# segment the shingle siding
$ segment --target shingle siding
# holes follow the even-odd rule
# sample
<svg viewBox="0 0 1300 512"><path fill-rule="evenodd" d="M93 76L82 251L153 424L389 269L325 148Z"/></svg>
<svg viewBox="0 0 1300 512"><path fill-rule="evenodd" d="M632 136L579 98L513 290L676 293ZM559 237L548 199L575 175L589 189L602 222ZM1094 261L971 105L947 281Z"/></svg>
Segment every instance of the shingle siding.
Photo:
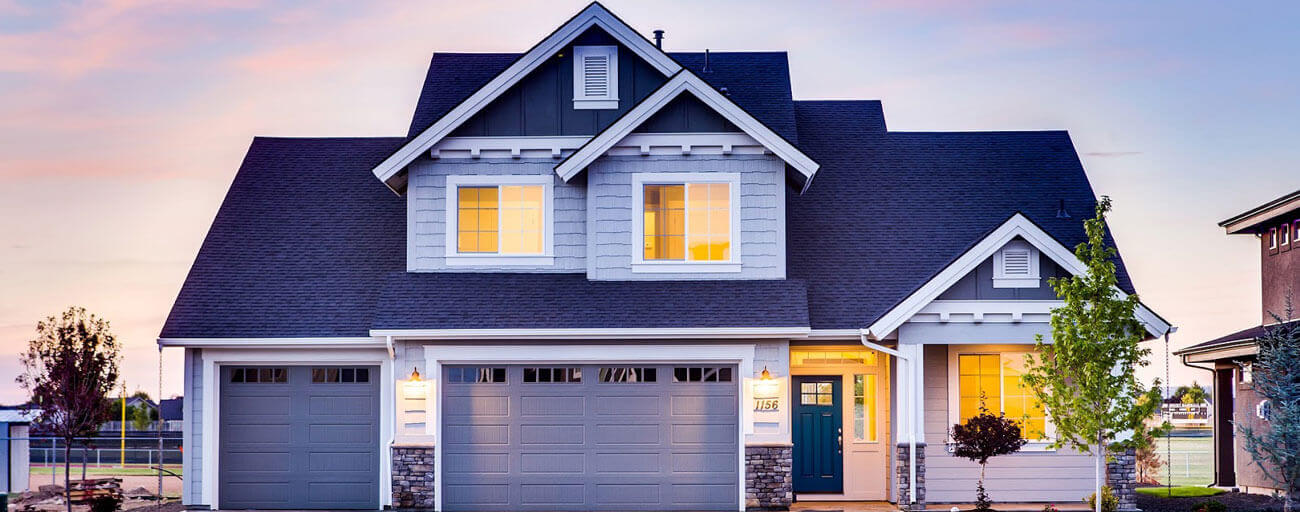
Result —
<svg viewBox="0 0 1300 512"><path fill-rule="evenodd" d="M698 280L723 279L784 279L786 274L784 255L785 226L783 208L785 198L784 163L774 156L737 155L731 156L651 157L603 157L587 169L588 207L587 223L592 227L587 250L593 255L588 268L588 277L596 280L675 279ZM673 172L703 172L736 173L740 174L740 259L743 269L737 273L667 274L643 274L632 272L633 253L642 246L632 238L639 205L633 205L633 175L637 173L669 173Z"/></svg>

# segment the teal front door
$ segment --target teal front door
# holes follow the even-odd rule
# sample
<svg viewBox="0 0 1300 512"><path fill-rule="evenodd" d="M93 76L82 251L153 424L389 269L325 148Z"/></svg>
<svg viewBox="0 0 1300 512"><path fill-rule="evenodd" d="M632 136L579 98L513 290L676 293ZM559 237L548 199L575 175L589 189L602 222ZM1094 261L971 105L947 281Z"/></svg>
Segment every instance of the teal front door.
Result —
<svg viewBox="0 0 1300 512"><path fill-rule="evenodd" d="M795 493L843 493L842 407L841 400L841 376L794 376L792 418L793 440L793 485Z"/></svg>

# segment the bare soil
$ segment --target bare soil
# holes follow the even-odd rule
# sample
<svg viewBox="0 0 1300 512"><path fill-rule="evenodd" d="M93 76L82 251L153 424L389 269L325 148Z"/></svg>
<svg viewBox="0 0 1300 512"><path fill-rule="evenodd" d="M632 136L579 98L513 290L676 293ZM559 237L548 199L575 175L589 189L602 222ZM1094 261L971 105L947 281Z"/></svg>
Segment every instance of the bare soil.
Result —
<svg viewBox="0 0 1300 512"><path fill-rule="evenodd" d="M1236 492L1229 492L1211 497L1185 498L1167 498L1148 496L1138 493L1137 500L1138 508L1145 512L1189 512L1197 505L1206 501L1214 500L1224 504L1230 512L1279 512L1283 510L1283 501L1269 496Z"/></svg>

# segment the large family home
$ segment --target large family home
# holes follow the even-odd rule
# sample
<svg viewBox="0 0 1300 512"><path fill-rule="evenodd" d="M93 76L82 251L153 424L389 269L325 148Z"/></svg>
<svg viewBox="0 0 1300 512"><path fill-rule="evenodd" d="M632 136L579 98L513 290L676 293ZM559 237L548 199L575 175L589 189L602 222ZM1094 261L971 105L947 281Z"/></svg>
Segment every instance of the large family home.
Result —
<svg viewBox="0 0 1300 512"><path fill-rule="evenodd" d="M384 138L254 138L161 333L162 347L184 347L186 400L184 502L195 507L290 509L406 507L442 510L734 510L787 507L793 500L889 500L905 509L972 500L978 466L949 454L948 427L976 411L980 399L1026 423L1029 446L990 464L988 489L995 500L1075 502L1093 489L1094 458L1045 446L1055 428L1018 378L1037 335L1050 336L1049 312L1058 303L1047 279L1086 271L1070 249L1081 242L1096 199L1069 136L1063 132L888 132L879 101L794 101L786 53L668 52L598 4L591 4L522 54L434 53L407 136ZM1167 332L1169 325L1144 307L1139 312L1152 337ZM1119 261L1121 295L1135 292ZM813 79L837 80L831 69Z"/></svg>
<svg viewBox="0 0 1300 512"><path fill-rule="evenodd" d="M1215 339L1196 344L1176 352L1187 366L1213 372L1214 485L1268 494L1278 490L1279 484L1262 469L1245 449L1245 442L1237 436L1237 426L1267 427L1269 404L1255 392L1251 367L1258 352L1258 339L1281 322L1294 321L1289 310L1293 294L1300 291L1300 189L1218 223L1230 235L1252 235L1259 240L1261 269L1261 323ZM1293 300L1300 305L1300 295Z"/></svg>

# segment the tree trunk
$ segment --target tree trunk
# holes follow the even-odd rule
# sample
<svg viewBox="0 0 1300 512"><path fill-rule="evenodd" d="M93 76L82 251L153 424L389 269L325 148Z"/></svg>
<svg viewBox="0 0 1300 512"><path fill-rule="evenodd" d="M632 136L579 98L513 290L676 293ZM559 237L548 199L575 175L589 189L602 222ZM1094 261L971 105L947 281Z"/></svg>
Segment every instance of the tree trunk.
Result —
<svg viewBox="0 0 1300 512"><path fill-rule="evenodd" d="M81 470L81 480L86 480L87 465L88 463L87 459L88 457L88 447L83 446L83 462Z"/></svg>
<svg viewBox="0 0 1300 512"><path fill-rule="evenodd" d="M1104 445L1099 434L1096 452L1095 485L1094 504L1094 512L1102 512L1103 502L1103 498L1101 489L1103 480L1103 463L1105 456Z"/></svg>
<svg viewBox="0 0 1300 512"><path fill-rule="evenodd" d="M67 512L72 512L72 505L70 499L70 494L71 490L70 485L70 455L72 440L70 439L65 439L65 458L64 462L65 468L65 503Z"/></svg>

